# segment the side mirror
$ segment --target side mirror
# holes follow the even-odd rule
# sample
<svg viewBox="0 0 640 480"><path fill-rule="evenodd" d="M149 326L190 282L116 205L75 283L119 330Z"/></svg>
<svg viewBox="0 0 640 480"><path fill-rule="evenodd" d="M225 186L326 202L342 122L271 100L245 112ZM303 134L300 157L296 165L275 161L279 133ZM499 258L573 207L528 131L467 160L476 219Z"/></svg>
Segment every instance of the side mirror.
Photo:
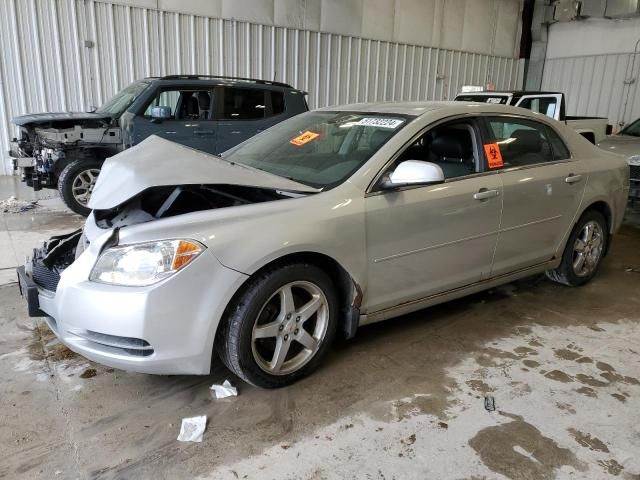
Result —
<svg viewBox="0 0 640 480"><path fill-rule="evenodd" d="M155 106L157 107L152 107L151 112L151 118L153 122L159 123L167 119L171 118L171 108L167 106Z"/></svg>
<svg viewBox="0 0 640 480"><path fill-rule="evenodd" d="M440 166L434 163L430 162L415 160L406 160L398 165L392 174L387 179L382 182L381 187L384 189L392 189L404 186L415 185L423 185L440 183L445 180L444 174Z"/></svg>

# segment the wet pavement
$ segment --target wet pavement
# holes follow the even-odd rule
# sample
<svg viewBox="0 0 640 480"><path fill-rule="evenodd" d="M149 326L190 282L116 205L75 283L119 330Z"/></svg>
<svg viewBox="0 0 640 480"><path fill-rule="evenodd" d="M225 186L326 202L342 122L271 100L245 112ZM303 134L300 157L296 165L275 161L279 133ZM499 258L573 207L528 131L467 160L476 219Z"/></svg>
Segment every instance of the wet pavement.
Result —
<svg viewBox="0 0 640 480"><path fill-rule="evenodd" d="M139 479L213 478L286 479L565 478L640 478L640 236L634 211L617 237L597 277L587 286L574 289L557 286L538 276L359 330L354 340L337 344L320 371L290 387L274 391L259 390L244 384L219 365L210 376L153 376L129 373L93 364L60 345L43 322L28 318L14 283L0 287L0 442L0 478L17 479L56 478ZM4 241L0 261L10 267L42 237L76 228L82 220L52 205L19 214L0 214ZM182 417L208 415L208 426L201 444L184 444L176 441ZM228 378L239 388L239 396L214 401L208 387ZM485 396L494 397L496 411L485 410ZM5 187L0 183L1 200L7 197Z"/></svg>

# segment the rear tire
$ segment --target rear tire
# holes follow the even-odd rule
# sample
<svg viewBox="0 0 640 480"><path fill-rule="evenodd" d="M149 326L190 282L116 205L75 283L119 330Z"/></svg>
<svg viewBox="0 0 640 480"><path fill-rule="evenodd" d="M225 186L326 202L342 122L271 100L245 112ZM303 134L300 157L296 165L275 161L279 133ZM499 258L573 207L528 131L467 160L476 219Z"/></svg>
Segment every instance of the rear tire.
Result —
<svg viewBox="0 0 640 480"><path fill-rule="evenodd" d="M570 286L580 286L589 282L595 274L607 249L608 237L607 223L605 217L596 210L587 210L582 216L572 231L566 244L561 263L557 269L546 272L548 278L555 282Z"/></svg>
<svg viewBox="0 0 640 480"><path fill-rule="evenodd" d="M223 363L234 373L249 383L262 388L276 388L288 385L313 372L327 354L335 335L339 310L336 292L330 277L317 266L306 264L290 264L267 270L250 280L239 297L229 307L216 341L216 349Z"/></svg>
<svg viewBox="0 0 640 480"><path fill-rule="evenodd" d="M58 191L65 204L73 211L83 216L88 216L92 210L87 206L99 173L102 166L102 162L98 160L80 160L71 161L62 171L58 179Z"/></svg>

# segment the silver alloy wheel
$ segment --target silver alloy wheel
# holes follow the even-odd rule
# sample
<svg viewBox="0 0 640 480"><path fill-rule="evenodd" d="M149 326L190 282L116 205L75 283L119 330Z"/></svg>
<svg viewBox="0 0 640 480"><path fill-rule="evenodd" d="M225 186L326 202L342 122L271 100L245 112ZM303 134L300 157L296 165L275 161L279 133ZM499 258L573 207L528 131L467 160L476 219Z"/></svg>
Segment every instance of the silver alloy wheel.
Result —
<svg viewBox="0 0 640 480"><path fill-rule="evenodd" d="M306 281L297 281L282 286L264 304L254 324L252 334L252 352L255 360L262 370L273 375L284 375L297 371L310 361L320 348L326 334L329 320L329 306L325 295L317 285Z"/></svg>
<svg viewBox="0 0 640 480"><path fill-rule="evenodd" d="M79 172L74 179L72 185L72 194L75 200L80 204L84 206L87 206L100 171L99 169L91 168Z"/></svg>
<svg viewBox="0 0 640 480"><path fill-rule="evenodd" d="M593 272L597 266L602 254L603 246L603 231L599 223L592 221L588 221L583 227L580 233L577 237L574 244L573 261L573 269L575 274L580 277L585 277Z"/></svg>

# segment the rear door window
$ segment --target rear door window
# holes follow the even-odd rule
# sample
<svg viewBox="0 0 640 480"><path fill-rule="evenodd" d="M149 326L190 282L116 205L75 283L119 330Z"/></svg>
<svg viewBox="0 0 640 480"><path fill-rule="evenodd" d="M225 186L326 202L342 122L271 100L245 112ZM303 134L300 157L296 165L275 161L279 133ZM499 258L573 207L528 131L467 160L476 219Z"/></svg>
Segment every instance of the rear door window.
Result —
<svg viewBox="0 0 640 480"><path fill-rule="evenodd" d="M264 118L266 106L266 91L258 89L250 89L231 87L224 87L222 110L221 118L228 120L250 120Z"/></svg>
<svg viewBox="0 0 640 480"><path fill-rule="evenodd" d="M569 159L571 156L570 152L564 142L560 137L558 133L556 133L554 129L548 126L547 125L546 129L553 152L554 160L562 160Z"/></svg>
<svg viewBox="0 0 640 480"><path fill-rule="evenodd" d="M496 146L502 159L504 168L517 167L540 164L555 160L545 125L531 120L508 117L492 117L487 119L490 134L492 138L491 144Z"/></svg>

